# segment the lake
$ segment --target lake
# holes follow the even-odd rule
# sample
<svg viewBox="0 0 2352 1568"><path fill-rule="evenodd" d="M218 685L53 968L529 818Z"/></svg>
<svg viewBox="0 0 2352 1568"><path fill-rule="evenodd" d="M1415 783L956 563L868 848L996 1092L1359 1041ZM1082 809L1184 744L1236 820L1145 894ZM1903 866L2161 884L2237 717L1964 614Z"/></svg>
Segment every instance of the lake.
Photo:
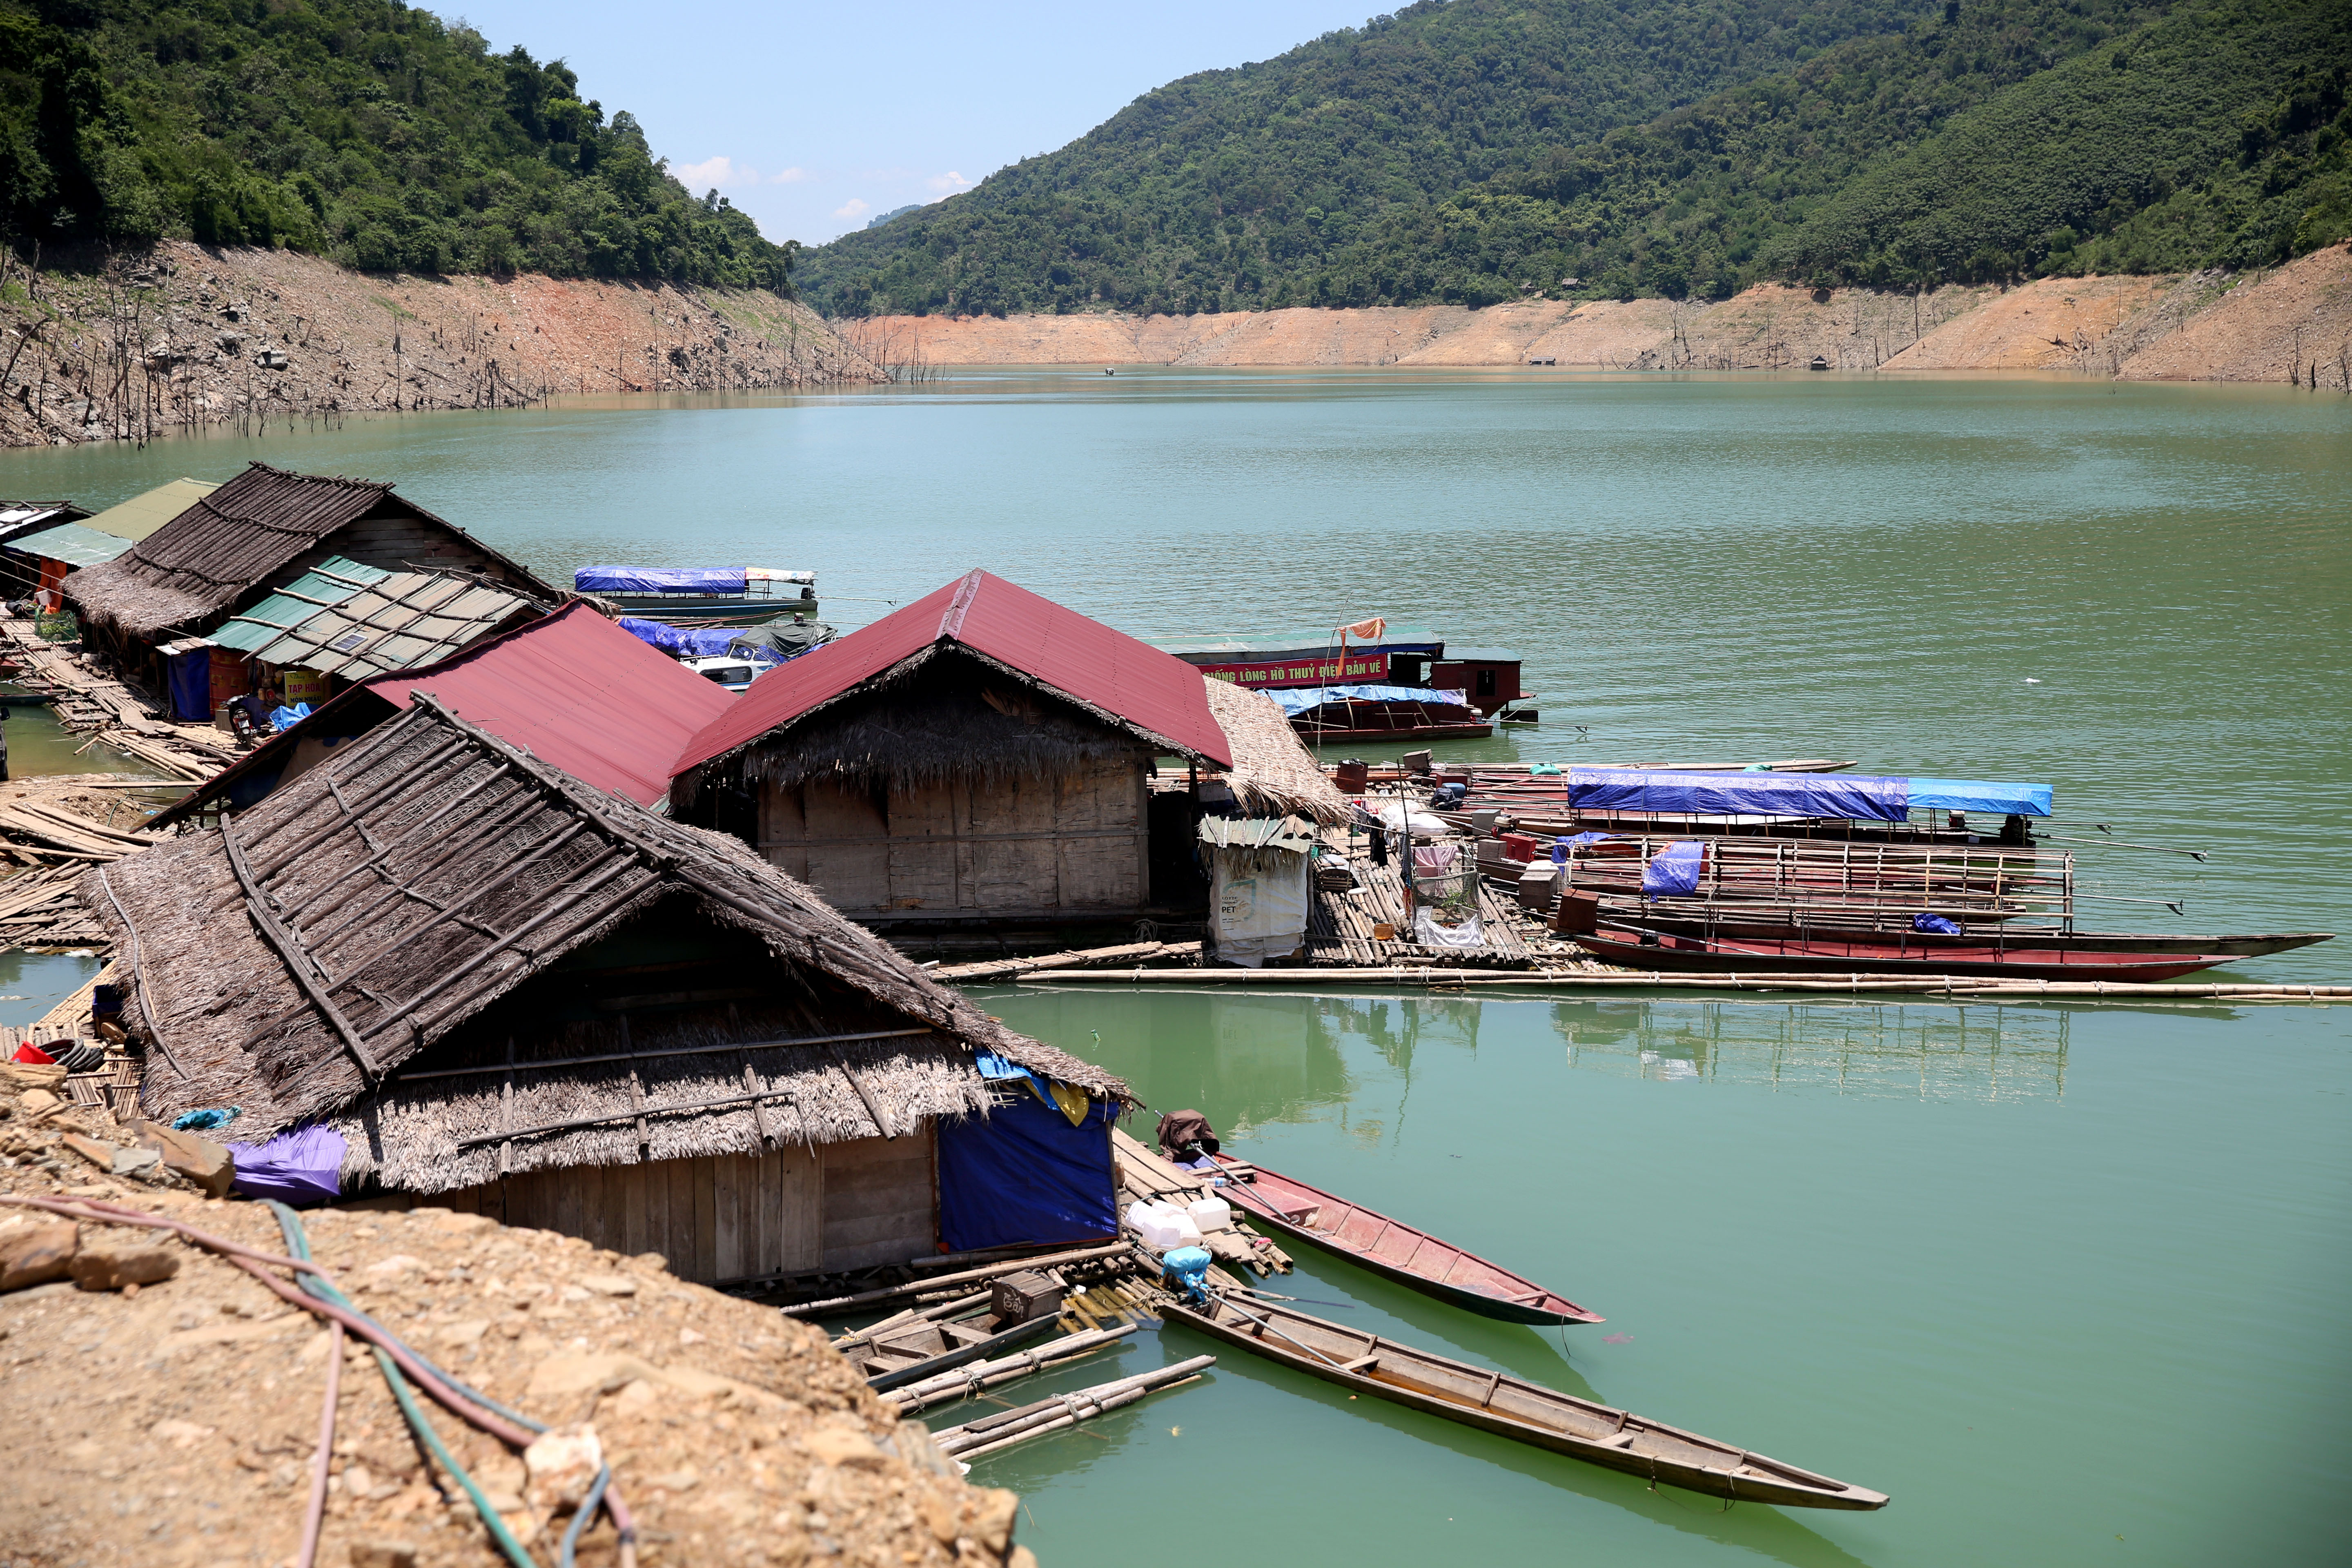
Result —
<svg viewBox="0 0 2352 1568"><path fill-rule="evenodd" d="M980 372L929 384L793 396L617 402L351 422L337 431L0 455L0 493L109 503L181 473L224 479L246 459L379 478L557 580L593 561L813 568L836 622L859 625L978 564L1139 634L1328 625L1377 614L1522 650L1545 722L1480 748L1495 759L1837 756L1868 770L2052 782L2058 835L2207 852L2082 846L2083 920L2113 929L2351 930L2352 401L2266 387L2126 385L2071 379L1603 376L1543 372ZM1207 1384L992 1460L974 1474L1027 1497L1024 1535L1049 1565L1099 1561L1107 1539L1253 1565L1305 1560L1930 1564L2345 1561L2352 1538L2322 1468L2351 1435L2352 1060L2343 1008L2016 1006L1084 992L990 992L1007 1022L1128 1075L1156 1110L1197 1106L1252 1155L1487 1252L1610 1317L1566 1338L1481 1323L1315 1257L1283 1289L1359 1321L1894 1494L1881 1515L1721 1507L1477 1436L1226 1354ZM2352 959L2341 942L2233 964L2212 978L2343 982ZM1134 1371L1161 1353L1147 1339L1102 1364Z"/></svg>

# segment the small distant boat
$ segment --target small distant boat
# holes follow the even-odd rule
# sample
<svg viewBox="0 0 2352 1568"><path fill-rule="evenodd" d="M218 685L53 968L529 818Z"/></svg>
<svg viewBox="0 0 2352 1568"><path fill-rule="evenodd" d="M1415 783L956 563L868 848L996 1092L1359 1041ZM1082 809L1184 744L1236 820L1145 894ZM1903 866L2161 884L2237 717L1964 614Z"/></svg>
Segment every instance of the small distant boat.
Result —
<svg viewBox="0 0 2352 1568"><path fill-rule="evenodd" d="M1231 1180L1218 1191L1259 1221L1284 1235L1323 1249L1408 1288L1490 1319L1526 1324L1597 1323L1605 1320L1559 1295L1423 1231L1254 1163L1255 1181ZM1221 1153L1218 1163L1229 1166L1240 1163Z"/></svg>
<svg viewBox="0 0 2352 1568"><path fill-rule="evenodd" d="M1831 364L1826 356L1816 354L1809 363L1808 369L1816 372L1824 372L1831 369Z"/></svg>
<svg viewBox="0 0 2352 1568"><path fill-rule="evenodd" d="M1378 684L1277 689L1265 692L1283 708L1295 731L1310 743L1346 743L1402 740L1460 740L1489 738L1494 725L1467 704L1460 691Z"/></svg>
<svg viewBox="0 0 2352 1568"><path fill-rule="evenodd" d="M1170 1299L1157 1306L1163 1318L1337 1384L1486 1432L1652 1480L1724 1499L1772 1505L1865 1510L1885 1507L1887 1494L1855 1487L1725 1444L1493 1371L1457 1362L1268 1303L1213 1300L1205 1306Z"/></svg>
<svg viewBox="0 0 2352 1568"><path fill-rule="evenodd" d="M2006 944L1980 938L1971 944L1927 947L1915 933L1887 933L1867 937L1790 936L1740 939L1680 935L1653 930L1612 927L1591 933L1562 933L1602 962L1639 970L1714 973L1803 973L1985 976L2062 981L2099 980L2137 984L2164 981L2231 962L2237 955L2084 951L2059 947Z"/></svg>
<svg viewBox="0 0 2352 1568"><path fill-rule="evenodd" d="M814 573L752 567L716 568L665 568L604 565L578 568L573 575L575 591L611 602L624 615L680 626L745 626L763 625L799 615L814 622L819 608Z"/></svg>

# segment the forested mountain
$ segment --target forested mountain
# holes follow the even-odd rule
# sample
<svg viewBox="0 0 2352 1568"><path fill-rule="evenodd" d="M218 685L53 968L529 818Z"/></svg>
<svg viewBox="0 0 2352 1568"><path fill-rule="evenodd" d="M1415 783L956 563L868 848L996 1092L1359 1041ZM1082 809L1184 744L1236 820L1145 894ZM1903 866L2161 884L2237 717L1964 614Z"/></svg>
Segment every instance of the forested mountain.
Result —
<svg viewBox="0 0 2352 1568"><path fill-rule="evenodd" d="M541 64L520 47L493 56L478 32L392 0L0 0L0 222L19 248L81 242L138 244L173 234L207 242L288 245L362 268L439 271L539 270L558 276L659 277L676 281L785 287L793 249L766 242L749 217L715 195L697 200L655 160L635 119L582 98L576 75L558 60Z"/></svg>
<svg viewBox="0 0 2352 1568"><path fill-rule="evenodd" d="M1677 7L1573 5L1558 0L1451 0L1327 37L1267 64L1192 78L1147 97L1086 138L916 216L805 254L803 286L833 312L1253 309L1295 304L1489 303L1524 294L1723 296L1762 278L1901 284L2274 261L2352 232L2352 174L2344 106L2352 68L2352 0L1944 0L1938 5L1794 13L1723 5L1703 19ZM1678 54L1676 26L1724 46Z"/></svg>

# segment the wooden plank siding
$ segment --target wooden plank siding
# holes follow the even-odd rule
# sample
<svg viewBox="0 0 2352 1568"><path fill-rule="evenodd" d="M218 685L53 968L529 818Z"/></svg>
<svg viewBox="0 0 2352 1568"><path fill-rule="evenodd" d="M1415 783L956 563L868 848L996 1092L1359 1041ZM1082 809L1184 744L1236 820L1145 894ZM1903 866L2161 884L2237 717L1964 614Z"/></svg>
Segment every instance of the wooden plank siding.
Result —
<svg viewBox="0 0 2352 1568"><path fill-rule="evenodd" d="M420 1201L458 1212L487 1214L509 1226L553 1230L625 1256L659 1252L677 1278L706 1283L772 1274L849 1268L905 1260L934 1251L937 1230L936 1173L931 1125L927 1121L917 1132L887 1142L879 1138L752 1154L732 1154L531 1172Z"/></svg>
<svg viewBox="0 0 2352 1568"><path fill-rule="evenodd" d="M1013 918L1138 911L1150 903L1147 764L1137 759L1115 759L1051 778L1015 778L982 784L951 781L891 792L882 800L869 791L828 784L760 787L759 848L771 863L810 884L852 919L992 916Z"/></svg>

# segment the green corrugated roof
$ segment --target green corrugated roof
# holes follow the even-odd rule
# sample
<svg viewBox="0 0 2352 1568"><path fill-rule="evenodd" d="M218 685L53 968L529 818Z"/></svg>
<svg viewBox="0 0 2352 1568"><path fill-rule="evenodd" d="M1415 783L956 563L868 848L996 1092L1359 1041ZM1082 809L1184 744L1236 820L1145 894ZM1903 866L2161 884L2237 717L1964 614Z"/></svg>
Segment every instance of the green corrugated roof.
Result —
<svg viewBox="0 0 2352 1568"><path fill-rule="evenodd" d="M133 541L108 533L96 531L79 523L65 523L8 541L6 548L43 559L60 561L73 567L89 566L112 560L132 548Z"/></svg>
<svg viewBox="0 0 2352 1568"><path fill-rule="evenodd" d="M339 605L370 586L391 576L389 573L337 556L328 558L304 575L230 620L212 636L213 642L252 654L324 611Z"/></svg>
<svg viewBox="0 0 2352 1568"><path fill-rule="evenodd" d="M218 487L218 483L181 478L85 519L82 526L131 542L142 542Z"/></svg>

